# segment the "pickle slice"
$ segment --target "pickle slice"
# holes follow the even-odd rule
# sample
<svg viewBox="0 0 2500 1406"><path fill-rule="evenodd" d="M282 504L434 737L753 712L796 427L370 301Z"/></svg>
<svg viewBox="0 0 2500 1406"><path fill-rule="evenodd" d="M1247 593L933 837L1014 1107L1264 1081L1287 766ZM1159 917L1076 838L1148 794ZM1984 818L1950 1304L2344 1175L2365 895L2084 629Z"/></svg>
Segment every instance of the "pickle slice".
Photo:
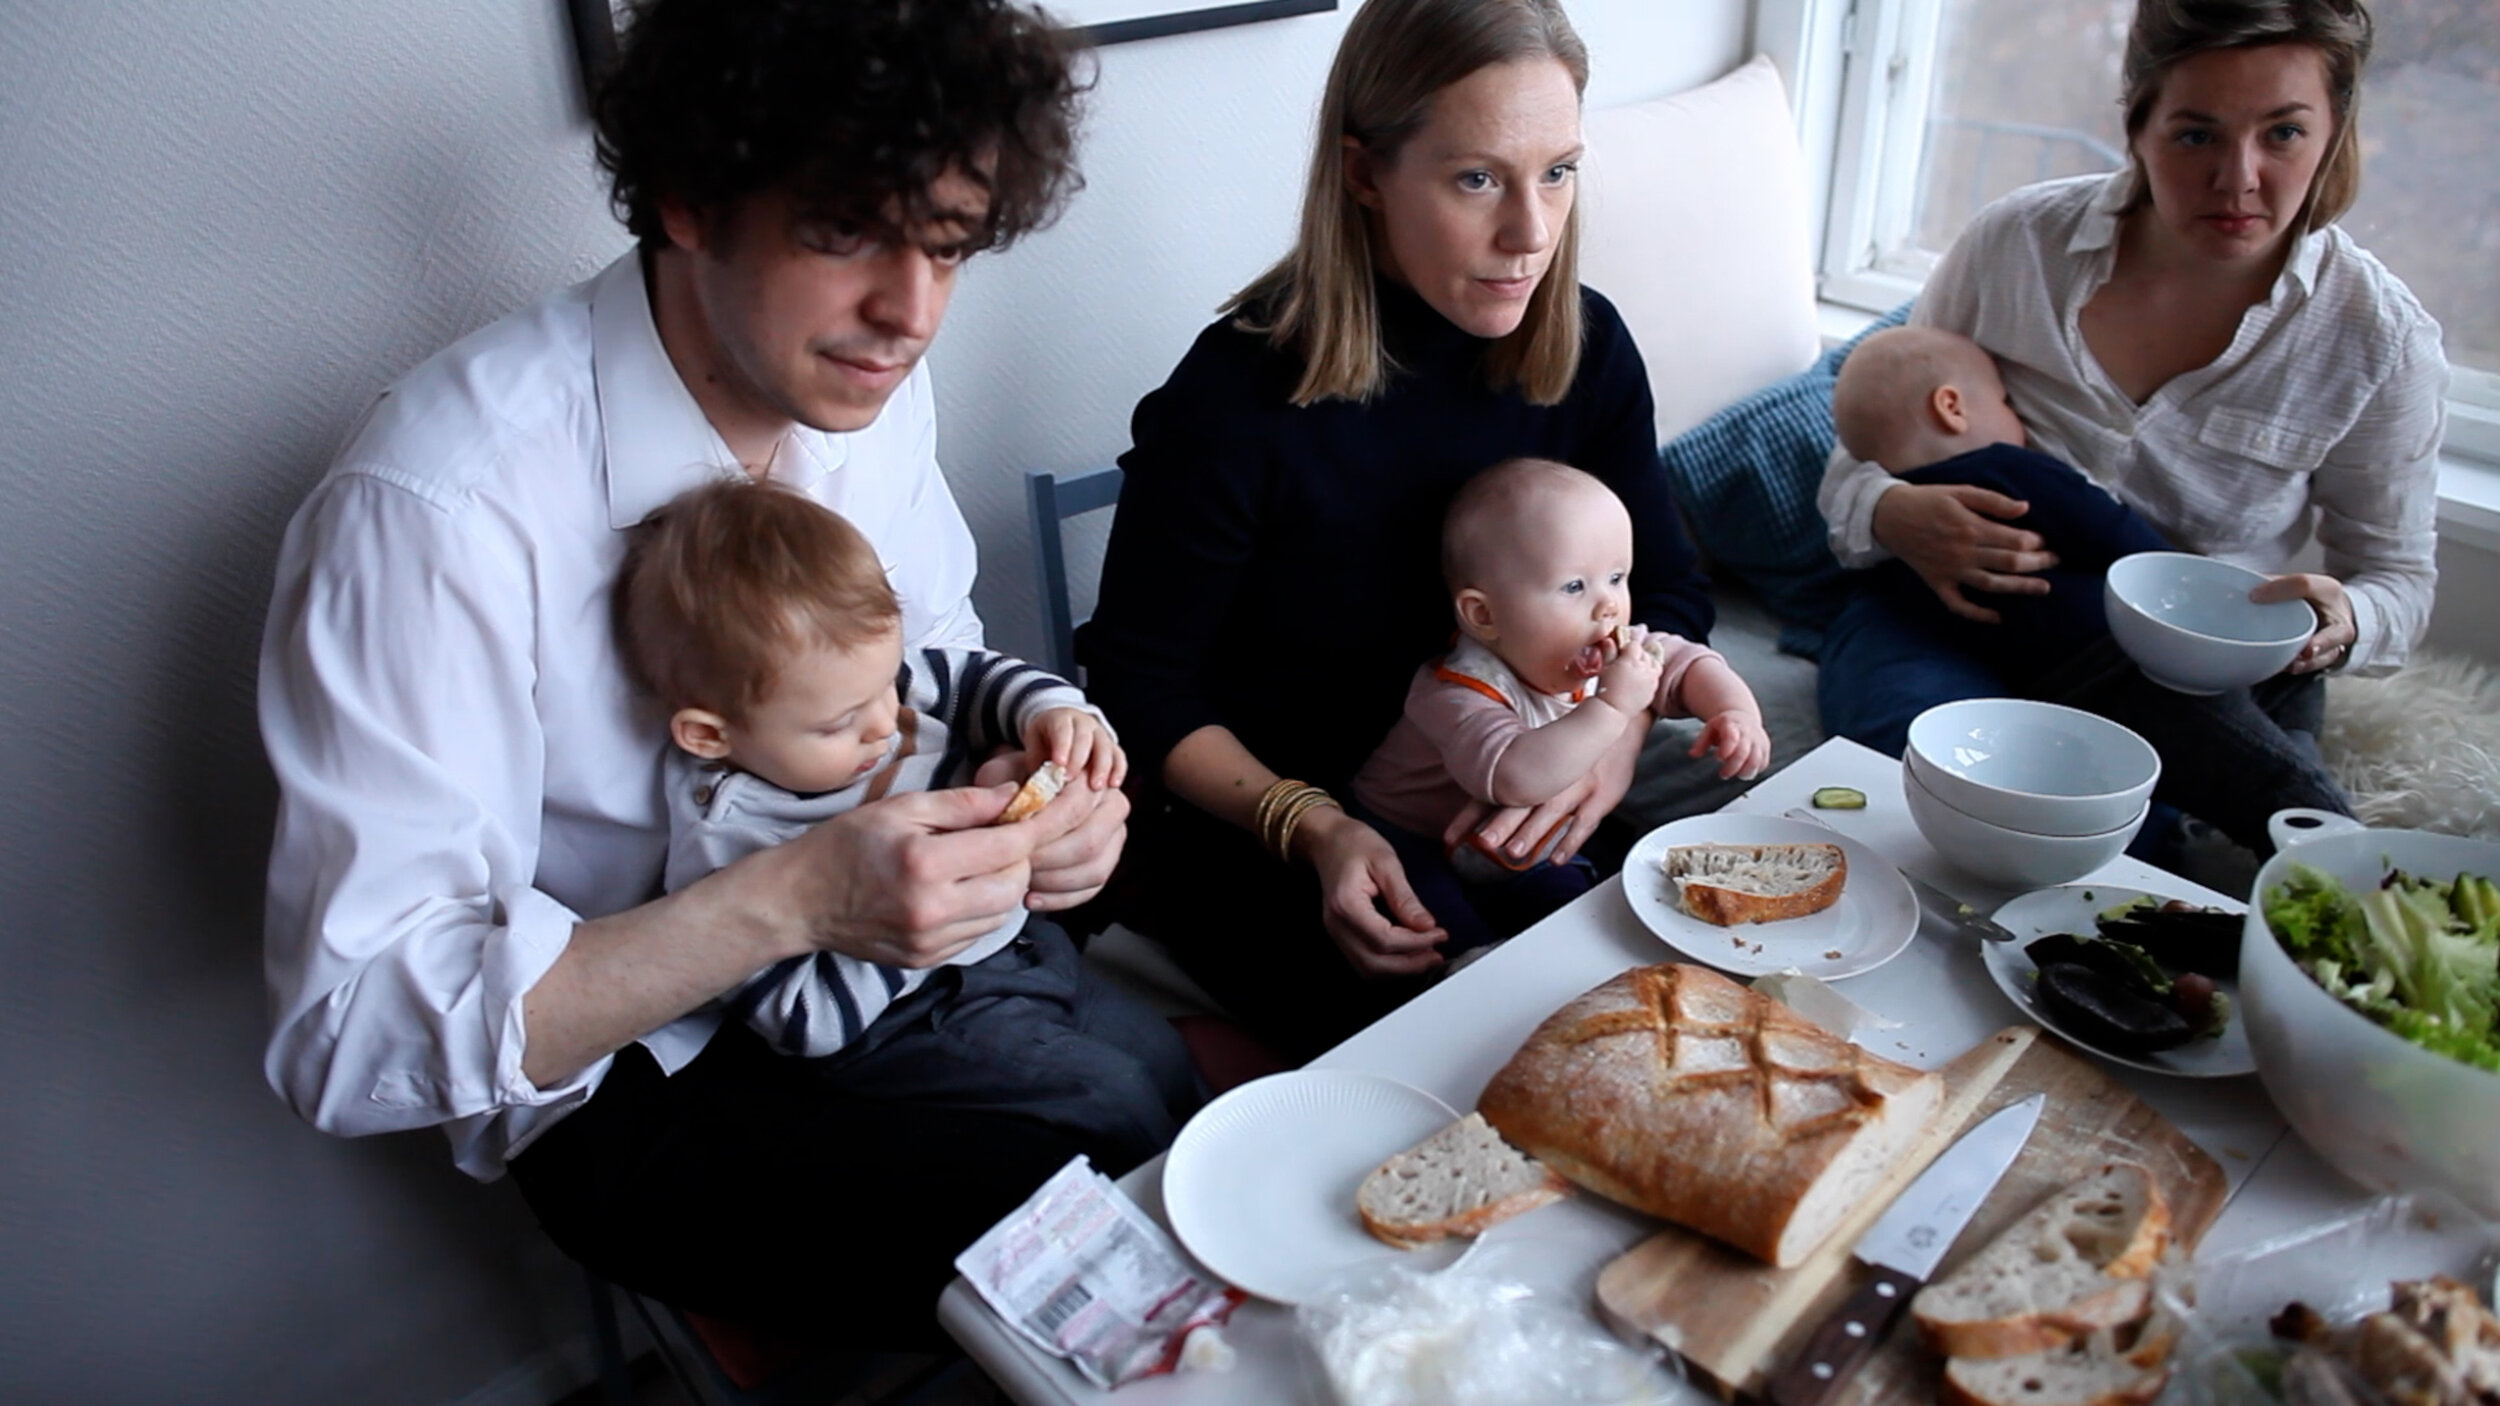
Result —
<svg viewBox="0 0 2500 1406"><path fill-rule="evenodd" d="M1866 793L1854 788L1841 786L1817 788L1811 799L1812 806L1819 809L1864 809L1867 803Z"/></svg>

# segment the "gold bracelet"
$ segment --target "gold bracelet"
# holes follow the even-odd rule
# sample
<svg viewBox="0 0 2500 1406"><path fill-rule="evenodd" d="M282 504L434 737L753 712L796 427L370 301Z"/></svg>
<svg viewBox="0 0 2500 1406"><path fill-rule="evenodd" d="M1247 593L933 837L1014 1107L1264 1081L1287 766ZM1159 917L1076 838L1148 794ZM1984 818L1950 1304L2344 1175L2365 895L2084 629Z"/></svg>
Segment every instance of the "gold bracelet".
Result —
<svg viewBox="0 0 2500 1406"><path fill-rule="evenodd" d="M1291 843L1298 826L1311 811L1329 807L1340 807L1339 802L1318 787L1312 787L1309 791L1297 796L1291 809L1287 811L1281 823L1275 850L1280 861L1291 863Z"/></svg>
<svg viewBox="0 0 2500 1406"><path fill-rule="evenodd" d="M1297 780L1280 779L1267 788L1254 807L1252 828L1264 847L1281 862L1290 862L1289 844L1292 833L1305 813L1316 805L1336 803L1323 789Z"/></svg>
<svg viewBox="0 0 2500 1406"><path fill-rule="evenodd" d="M1264 848L1271 848L1272 823L1280 804L1302 789L1305 783L1287 779L1279 779L1270 785L1260 796L1254 808L1252 829Z"/></svg>

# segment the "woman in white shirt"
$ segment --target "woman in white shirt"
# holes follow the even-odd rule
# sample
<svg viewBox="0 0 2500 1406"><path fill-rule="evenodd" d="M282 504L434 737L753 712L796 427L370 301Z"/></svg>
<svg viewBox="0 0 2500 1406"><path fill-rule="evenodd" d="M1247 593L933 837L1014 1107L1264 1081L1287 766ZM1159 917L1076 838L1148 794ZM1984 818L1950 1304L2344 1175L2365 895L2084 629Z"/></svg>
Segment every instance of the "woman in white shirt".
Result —
<svg viewBox="0 0 2500 1406"><path fill-rule="evenodd" d="M2253 688L2202 700L2153 686L2107 643L2048 676L2015 681L1862 591L1828 634L1820 682L1826 729L1898 753L1912 717L1935 702L2016 691L2087 707L2142 731L2164 755L2162 798L2265 853L2264 818L2285 804L2350 809L2316 754L2323 670L2394 671L2427 625L2434 584L2435 465L2447 380L2438 327L2396 277L2332 223L2358 194L2361 149L2355 113L2371 23L2359 0L2245 0L2225 5L2139 0L2126 54L2127 170L2025 187L1984 210L1937 268L1911 320L1968 334L1994 355L2035 448L2070 461L2185 548L2275 574L2259 598L2308 600L2319 628L2284 673ZM1898 555L1957 616L1994 623L1985 593L2039 593L2052 558L2019 520L2025 505L1976 487L1908 485L1837 452L1819 494L1837 556L1851 567ZM2323 570L2289 569L2315 533Z"/></svg>

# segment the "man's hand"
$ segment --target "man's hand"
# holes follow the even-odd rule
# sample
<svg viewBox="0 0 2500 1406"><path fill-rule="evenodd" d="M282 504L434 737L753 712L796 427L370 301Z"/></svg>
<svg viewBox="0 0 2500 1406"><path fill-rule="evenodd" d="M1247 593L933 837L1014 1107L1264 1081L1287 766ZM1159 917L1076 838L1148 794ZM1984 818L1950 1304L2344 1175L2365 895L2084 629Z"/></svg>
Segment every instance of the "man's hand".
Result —
<svg viewBox="0 0 2500 1406"><path fill-rule="evenodd" d="M2029 511L2025 502L1977 486L1897 484L1877 498L1871 526L1877 541L1911 566L1952 613L1987 624L2002 623L1999 614L1964 597L1963 587L2002 593L2041 594L2050 591L2049 583L2031 574L2055 566L2057 559L2037 533L2007 525Z"/></svg>
<svg viewBox="0 0 2500 1406"><path fill-rule="evenodd" d="M1010 828L1032 832L1035 841L1031 852L1029 890L1023 904L1032 911L1051 912L1073 907L1094 896L1110 878L1125 842L1125 821L1131 807L1123 791L1090 785L1069 785L1041 811ZM977 785L1017 783L1031 770L1023 754L1010 751L995 755L976 772Z"/></svg>
<svg viewBox="0 0 2500 1406"><path fill-rule="evenodd" d="M749 883L760 878L779 893L785 912L817 947L874 962L913 968L937 966L1004 922L1022 904L1034 873L1036 852L1055 835L1045 813L1030 825L992 826L1016 788L1009 784L897 795L828 819L788 842L763 850L719 872Z"/></svg>
<svg viewBox="0 0 2500 1406"><path fill-rule="evenodd" d="M2339 579L2323 574L2291 574L2271 578L2251 590L2249 600L2260 603L2302 599L2312 606L2318 625L2307 643L2286 668L2286 674L2306 674L2340 664L2357 640L2356 617L2348 594Z"/></svg>
<svg viewBox="0 0 2500 1406"><path fill-rule="evenodd" d="M1545 858L1557 864L1572 858L1627 793L1648 728L1633 727L1582 777L1537 806L1497 808L1480 801L1470 802L1445 829L1442 837L1445 847L1470 841L1486 851L1520 861L1538 852L1544 839L1560 825L1562 832L1559 844Z"/></svg>
<svg viewBox="0 0 2500 1406"><path fill-rule="evenodd" d="M1366 824L1332 805L1308 812L1294 833L1294 846L1311 860L1321 882L1324 926L1352 964L1366 976L1408 975L1429 971L1444 963L1437 948L1448 936L1413 893L1397 855L1385 838Z"/></svg>
<svg viewBox="0 0 2500 1406"><path fill-rule="evenodd" d="M1038 715L1027 728L1024 740L1027 774L1046 760L1058 762L1072 778L1083 777L1097 790L1120 787L1127 773L1127 759L1110 732L1092 713L1076 708L1052 708Z"/></svg>

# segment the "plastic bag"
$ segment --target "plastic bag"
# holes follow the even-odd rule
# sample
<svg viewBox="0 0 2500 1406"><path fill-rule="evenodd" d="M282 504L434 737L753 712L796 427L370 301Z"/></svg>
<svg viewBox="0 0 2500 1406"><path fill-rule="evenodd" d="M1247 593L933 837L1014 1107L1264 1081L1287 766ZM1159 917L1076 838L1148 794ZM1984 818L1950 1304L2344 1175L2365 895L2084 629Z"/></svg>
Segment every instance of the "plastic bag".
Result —
<svg viewBox="0 0 2500 1406"><path fill-rule="evenodd" d="M2439 1192L2383 1196L2309 1226L2196 1262L2187 1284L2163 1289L2163 1304L2182 1324L2177 1368L2163 1406L2264 1406L2285 1400L2281 1376L2293 1346L2273 1336L2267 1322L2297 1299L2337 1328L2389 1307L2391 1282L2443 1275L2466 1282L2491 1304L2500 1263L2500 1226L2484 1220ZM2356 1400L2376 1399L2364 1390Z"/></svg>
<svg viewBox="0 0 2500 1406"><path fill-rule="evenodd" d="M1352 1272L1296 1311L1296 1327L1321 1390L1318 1398L1347 1406L1651 1406L1681 1399L1662 1349L1630 1346L1606 1333L1587 1310L1588 1293L1532 1287L1528 1255L1509 1244L1480 1246L1466 1261L1434 1274L1391 1262L1377 1263Z"/></svg>

